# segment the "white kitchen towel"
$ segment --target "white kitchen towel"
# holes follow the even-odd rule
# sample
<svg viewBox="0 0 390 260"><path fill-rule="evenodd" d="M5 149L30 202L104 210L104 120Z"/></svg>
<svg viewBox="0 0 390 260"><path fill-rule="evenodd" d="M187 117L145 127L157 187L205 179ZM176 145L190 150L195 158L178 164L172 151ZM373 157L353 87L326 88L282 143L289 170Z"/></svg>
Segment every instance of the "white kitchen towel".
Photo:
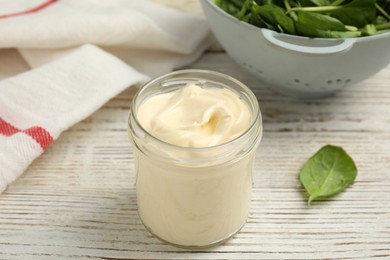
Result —
<svg viewBox="0 0 390 260"><path fill-rule="evenodd" d="M36 158L65 130L94 112L111 98L126 88L155 76L187 64L195 60L210 44L209 32L206 22L202 19L143 0L139 1L119 0L102 1L96 0L0 0L0 48L16 48L33 69L0 81L0 192L21 175L31 162Z"/></svg>
<svg viewBox="0 0 390 260"><path fill-rule="evenodd" d="M117 56L136 69L152 77L190 62L197 58L210 44L209 30L206 21L198 16L194 16L145 0L140 1L130 0L113 0L107 1L91 0L0 0L0 48L17 48L29 64L34 67L57 58L67 53L74 47L87 43L97 45Z"/></svg>

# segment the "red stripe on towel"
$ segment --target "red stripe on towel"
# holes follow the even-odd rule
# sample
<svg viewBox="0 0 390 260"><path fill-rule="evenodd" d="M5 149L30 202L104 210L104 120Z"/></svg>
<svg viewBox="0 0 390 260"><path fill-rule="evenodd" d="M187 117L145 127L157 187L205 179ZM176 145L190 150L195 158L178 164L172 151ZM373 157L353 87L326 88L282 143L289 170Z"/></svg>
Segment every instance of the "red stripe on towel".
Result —
<svg viewBox="0 0 390 260"><path fill-rule="evenodd" d="M27 9L27 10L15 13L7 14L0 15L0 19L5 18L17 16L34 13L39 11L58 1L59 0L49 0L43 3L42 4L30 9Z"/></svg>
<svg viewBox="0 0 390 260"><path fill-rule="evenodd" d="M53 138L49 132L42 127L38 126L34 126L26 129L25 130L21 130L17 128L11 124L7 122L0 117L0 134L1 134L8 137L13 135L17 133L23 133L29 136L37 142L41 146L43 150L46 150L49 145L53 142Z"/></svg>

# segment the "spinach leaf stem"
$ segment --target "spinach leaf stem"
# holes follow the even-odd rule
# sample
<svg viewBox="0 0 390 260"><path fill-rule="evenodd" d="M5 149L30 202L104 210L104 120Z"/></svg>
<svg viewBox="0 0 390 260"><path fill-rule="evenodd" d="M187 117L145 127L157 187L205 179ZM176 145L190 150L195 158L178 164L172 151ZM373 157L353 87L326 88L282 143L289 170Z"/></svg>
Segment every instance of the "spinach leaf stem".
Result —
<svg viewBox="0 0 390 260"><path fill-rule="evenodd" d="M287 13L297 11L303 11L308 12L321 13L330 12L338 10L342 8L342 6L320 6L316 7L295 7L290 9Z"/></svg>
<svg viewBox="0 0 390 260"><path fill-rule="evenodd" d="M244 4L243 4L241 9L237 17L239 19L243 19L243 18L245 15L248 9L249 4L254 0L245 0Z"/></svg>
<svg viewBox="0 0 390 260"><path fill-rule="evenodd" d="M288 0L284 0L284 4L287 11L286 13L289 14L292 19L296 21L298 20L298 18L295 12L290 10L292 9Z"/></svg>
<svg viewBox="0 0 390 260"><path fill-rule="evenodd" d="M390 29L390 22L386 22L388 23L384 23L375 25L375 28L378 30L385 30Z"/></svg>
<svg viewBox="0 0 390 260"><path fill-rule="evenodd" d="M389 21L390 21L390 16L381 6L376 3L375 2L375 6L378 11Z"/></svg>

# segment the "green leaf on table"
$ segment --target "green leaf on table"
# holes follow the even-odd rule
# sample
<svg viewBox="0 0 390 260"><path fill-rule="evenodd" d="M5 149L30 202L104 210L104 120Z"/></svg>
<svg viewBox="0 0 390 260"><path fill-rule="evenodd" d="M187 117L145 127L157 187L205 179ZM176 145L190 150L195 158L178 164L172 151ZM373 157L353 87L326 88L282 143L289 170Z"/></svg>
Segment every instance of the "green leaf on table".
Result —
<svg viewBox="0 0 390 260"><path fill-rule="evenodd" d="M306 162L301 170L299 175L300 181L310 196L308 200L309 205L314 200L320 197L326 197L334 195L346 189L355 179L357 175L357 168L352 158L340 147L329 145L323 147Z"/></svg>

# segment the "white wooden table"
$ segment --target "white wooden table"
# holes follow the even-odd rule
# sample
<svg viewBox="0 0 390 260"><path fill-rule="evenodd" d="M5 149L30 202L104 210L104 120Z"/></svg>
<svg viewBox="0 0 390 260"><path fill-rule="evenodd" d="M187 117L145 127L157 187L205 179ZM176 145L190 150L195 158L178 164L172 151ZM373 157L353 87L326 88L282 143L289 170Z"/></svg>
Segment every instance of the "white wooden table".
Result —
<svg viewBox="0 0 390 260"><path fill-rule="evenodd" d="M223 245L207 250L190 252L162 243L147 232L138 218L134 182L133 152L127 137L127 118L129 106L136 88L130 88L116 97L91 116L63 133L53 145L27 169L25 173L0 196L0 259L347 259L390 258L390 66L373 77L330 98L310 101L301 101L277 94L267 89L261 82L238 66L224 52L209 52L190 67L216 70L233 76L250 86L259 99L263 116L264 134L257 156L254 178L254 188L250 216L247 223L240 233ZM354 159L359 169L358 177L352 186L336 197L307 206L305 193L298 180L298 173L305 160L325 144L341 145Z"/></svg>

